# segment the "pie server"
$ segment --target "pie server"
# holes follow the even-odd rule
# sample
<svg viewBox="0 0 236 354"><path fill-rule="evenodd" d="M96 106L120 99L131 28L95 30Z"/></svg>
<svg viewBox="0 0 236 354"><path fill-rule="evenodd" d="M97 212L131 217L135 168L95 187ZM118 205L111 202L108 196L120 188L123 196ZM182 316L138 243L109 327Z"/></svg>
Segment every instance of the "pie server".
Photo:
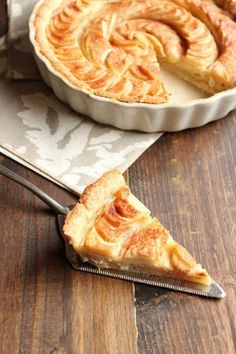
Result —
<svg viewBox="0 0 236 354"><path fill-rule="evenodd" d="M182 280L177 280L170 278L162 277L153 275L149 275L137 273L133 273L126 271L120 271L108 269L100 269L87 263L82 261L79 255L74 250L65 237L63 233L63 227L66 216L73 206L64 207L37 187L12 171L0 164L0 174L1 174L17 182L32 192L50 207L57 215L57 220L60 232L60 238L63 242L65 247L66 256L72 267L76 270L112 277L135 282L169 289L212 298L221 298L225 297L225 292L216 282L212 281L211 285L208 286Z"/></svg>

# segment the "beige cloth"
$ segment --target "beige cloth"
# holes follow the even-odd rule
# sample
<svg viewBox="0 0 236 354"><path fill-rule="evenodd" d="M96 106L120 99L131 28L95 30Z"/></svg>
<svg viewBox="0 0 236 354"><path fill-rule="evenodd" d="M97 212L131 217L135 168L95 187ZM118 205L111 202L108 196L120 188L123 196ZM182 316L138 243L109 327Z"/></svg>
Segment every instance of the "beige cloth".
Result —
<svg viewBox="0 0 236 354"><path fill-rule="evenodd" d="M147 148L159 138L161 134L150 134L124 131L101 125L73 111L66 105L59 101L48 87L42 82L30 50L28 35L28 19L32 10L35 0L10 0L8 5L9 19L9 30L7 48L7 61L5 51L0 51L0 72L5 70L7 78L0 77L0 151L46 177L77 193L81 192L85 185L91 182L107 170L116 167L123 171L129 167Z"/></svg>

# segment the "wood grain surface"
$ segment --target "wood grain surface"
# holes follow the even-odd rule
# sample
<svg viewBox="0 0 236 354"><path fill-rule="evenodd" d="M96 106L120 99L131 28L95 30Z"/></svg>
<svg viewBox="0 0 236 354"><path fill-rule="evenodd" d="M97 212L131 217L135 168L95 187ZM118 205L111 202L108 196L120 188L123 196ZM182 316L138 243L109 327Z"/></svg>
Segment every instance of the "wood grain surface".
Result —
<svg viewBox="0 0 236 354"><path fill-rule="evenodd" d="M137 353L136 332L134 305L135 300L138 335L138 350L140 354L209 354L235 354L236 324L235 318L236 308L236 223L236 174L236 114L232 113L228 118L198 129L165 135L143 154L141 158L129 169L129 182L133 191L170 230L173 236L191 251L226 291L227 297L222 300L211 300L147 286L135 285L135 297L132 284L127 282L80 273L72 270L65 259L62 246L58 239L54 216L37 198L13 182L1 176L0 198L1 250L0 275L0 315L1 319L0 346L0 354L29 353L41 353L132 354ZM2 158L3 163L34 183L63 203L72 203L76 199L64 190L7 158Z"/></svg>
<svg viewBox="0 0 236 354"><path fill-rule="evenodd" d="M198 129L171 134L166 134L135 163L129 171L130 179L130 185L133 191L151 210L171 232L174 237L191 251L199 261L207 268L214 279L222 285L227 295L224 300L212 300L146 286L136 285L135 290L137 317L137 324L139 333L138 342L140 353L177 354L236 354L236 348L236 171L236 113L234 112L227 118Z"/></svg>
<svg viewBox="0 0 236 354"><path fill-rule="evenodd" d="M236 354L236 163L236 112L227 118L198 129L165 135L142 155L140 159L129 169L129 182L133 191L169 229L176 240L185 245L209 271L213 278L222 285L227 295L225 299L217 301L147 286L135 285L135 295L132 283L77 272L71 269L65 258L63 248L58 238L54 215L32 194L8 179L0 176L0 244L1 250L0 275L0 354L42 354L47 353L70 354L137 354L200 354ZM66 191L7 158L1 156L0 161L43 189L62 203L73 203L76 199ZM0 36L7 32L6 1L0 0Z"/></svg>
<svg viewBox="0 0 236 354"><path fill-rule="evenodd" d="M47 353L88 354L124 354L137 353L137 335L135 323L135 311L133 297L133 283L77 272L71 269L65 258L61 242L58 237L54 216L42 202L29 192L14 182L0 175L0 218L1 234L0 243L1 247L0 278L0 354L14 354L18 353L27 354ZM6 158L1 157L1 162L33 183L62 203L70 204L75 201L71 194L25 168Z"/></svg>

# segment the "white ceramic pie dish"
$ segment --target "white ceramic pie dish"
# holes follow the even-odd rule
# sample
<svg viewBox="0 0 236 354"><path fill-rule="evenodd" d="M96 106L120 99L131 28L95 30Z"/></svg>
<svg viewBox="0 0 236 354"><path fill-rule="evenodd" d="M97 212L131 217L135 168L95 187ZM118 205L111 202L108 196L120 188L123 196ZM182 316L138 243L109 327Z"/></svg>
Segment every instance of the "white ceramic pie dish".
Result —
<svg viewBox="0 0 236 354"><path fill-rule="evenodd" d="M38 8L43 0L37 3L34 9L29 22L30 39L37 65L44 80L52 89L57 97L66 103L73 109L79 113L87 116L100 123L109 125L126 130L137 130L145 132L151 132L178 131L201 126L213 121L224 117L232 110L236 108L236 88L221 92L211 97L204 97L204 93L187 83L162 69L161 71L164 78L164 82L168 90L172 95L169 103L159 104L125 103L102 97L96 96L86 91L80 90L74 87L71 83L52 67L51 63L41 54L35 39L35 32L33 22Z"/></svg>

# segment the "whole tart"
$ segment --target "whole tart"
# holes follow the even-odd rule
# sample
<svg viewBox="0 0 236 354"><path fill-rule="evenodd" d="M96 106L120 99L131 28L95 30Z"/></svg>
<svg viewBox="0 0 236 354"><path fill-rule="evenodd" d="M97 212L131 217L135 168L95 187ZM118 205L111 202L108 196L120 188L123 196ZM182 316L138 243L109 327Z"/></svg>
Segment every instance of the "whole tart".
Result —
<svg viewBox="0 0 236 354"><path fill-rule="evenodd" d="M210 95L236 86L236 25L230 14L234 11L235 1L228 1L223 10L218 6L222 5L221 1L199 0L116 0L105 1L97 0L41 0L34 17L33 25L35 34L35 45L40 53L60 76L75 88L91 94L125 102L162 103L168 102L169 95L162 80L160 65L205 91Z"/></svg>
<svg viewBox="0 0 236 354"><path fill-rule="evenodd" d="M151 217L150 212L131 192L120 172L115 169L106 173L95 182L87 187L81 196L80 200L66 218L63 231L70 243L83 260L91 263L99 268L108 268L175 278L208 285L212 282L211 278L205 269L199 264L195 260L186 249L174 240L167 229L155 218Z"/></svg>

